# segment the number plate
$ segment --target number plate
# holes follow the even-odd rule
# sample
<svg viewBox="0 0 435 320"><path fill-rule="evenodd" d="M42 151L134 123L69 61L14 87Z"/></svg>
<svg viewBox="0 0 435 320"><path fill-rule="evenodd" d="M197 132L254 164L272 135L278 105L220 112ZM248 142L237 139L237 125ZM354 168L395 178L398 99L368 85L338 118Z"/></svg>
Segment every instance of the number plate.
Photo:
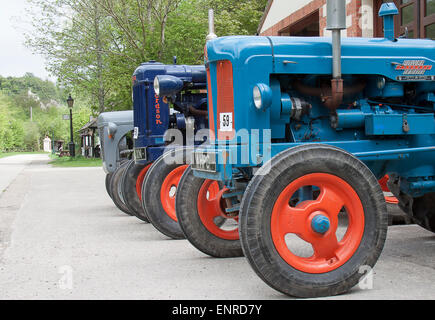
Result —
<svg viewBox="0 0 435 320"><path fill-rule="evenodd" d="M231 113L220 113L220 131L225 132L232 132L233 128L233 114Z"/></svg>
<svg viewBox="0 0 435 320"><path fill-rule="evenodd" d="M196 170L215 173L217 168L216 163L217 154L214 152L194 152L194 154L192 168Z"/></svg>
<svg viewBox="0 0 435 320"><path fill-rule="evenodd" d="M146 148L138 148L134 150L134 154L135 160L147 160L147 155Z"/></svg>

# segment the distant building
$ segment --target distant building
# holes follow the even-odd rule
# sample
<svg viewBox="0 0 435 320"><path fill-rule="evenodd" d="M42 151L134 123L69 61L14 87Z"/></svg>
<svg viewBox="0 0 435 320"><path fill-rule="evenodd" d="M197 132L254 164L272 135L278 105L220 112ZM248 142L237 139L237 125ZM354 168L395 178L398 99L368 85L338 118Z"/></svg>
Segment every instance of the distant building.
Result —
<svg viewBox="0 0 435 320"><path fill-rule="evenodd" d="M49 137L45 137L45 139L43 141L43 148L44 152L51 152L52 150L52 141Z"/></svg>
<svg viewBox="0 0 435 320"><path fill-rule="evenodd" d="M81 144L82 156L87 157L91 157L100 158L100 140L97 133L97 118L92 118L86 125L82 127L79 131L81 138Z"/></svg>
<svg viewBox="0 0 435 320"><path fill-rule="evenodd" d="M326 30L326 0L269 0L266 9L259 26L258 33L265 36L330 36L330 31ZM408 38L428 38L435 39L435 0L394 0L394 1L400 12L399 16L395 18L396 26L396 37L402 36L408 31ZM347 17L346 21L347 29L341 34L345 37L383 37L383 26L382 21L378 16L379 9L383 2L392 2L393 0L389 1L377 0L346 0L346 5Z"/></svg>

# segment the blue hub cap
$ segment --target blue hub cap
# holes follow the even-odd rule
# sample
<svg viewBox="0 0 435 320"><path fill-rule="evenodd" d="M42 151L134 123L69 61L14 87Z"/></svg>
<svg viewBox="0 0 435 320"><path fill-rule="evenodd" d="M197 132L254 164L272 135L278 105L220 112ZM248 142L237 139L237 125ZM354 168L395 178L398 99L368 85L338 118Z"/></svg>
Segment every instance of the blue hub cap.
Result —
<svg viewBox="0 0 435 320"><path fill-rule="evenodd" d="M312 228L316 233L325 234L330 228L330 221L327 216L321 215L317 215L312 219L312 223L311 224Z"/></svg>

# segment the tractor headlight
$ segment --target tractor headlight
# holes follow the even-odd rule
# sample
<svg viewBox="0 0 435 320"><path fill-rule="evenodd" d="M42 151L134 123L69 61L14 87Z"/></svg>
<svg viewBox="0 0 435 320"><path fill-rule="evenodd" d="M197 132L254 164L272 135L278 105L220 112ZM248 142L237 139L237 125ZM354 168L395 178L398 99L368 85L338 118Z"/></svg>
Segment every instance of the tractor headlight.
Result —
<svg viewBox="0 0 435 320"><path fill-rule="evenodd" d="M257 109L261 109L262 105L262 101L261 94L260 90L258 86L255 86L253 90L253 97L254 103Z"/></svg>
<svg viewBox="0 0 435 320"><path fill-rule="evenodd" d="M158 77L157 76L154 80L154 90L156 95L159 96L160 96L160 85Z"/></svg>
<svg viewBox="0 0 435 320"><path fill-rule="evenodd" d="M154 82L154 90L157 96L162 97L170 97L179 93L184 87L184 82L178 77L173 76L169 75L159 75L155 77Z"/></svg>
<svg viewBox="0 0 435 320"><path fill-rule="evenodd" d="M384 88L386 84L386 79L383 77L378 77L377 80L377 88L380 90L384 89Z"/></svg>
<svg viewBox="0 0 435 320"><path fill-rule="evenodd" d="M270 107L272 103L272 91L271 89L268 85L260 83L262 84L257 84L253 89L253 99L255 107L259 110L264 109L266 109Z"/></svg>

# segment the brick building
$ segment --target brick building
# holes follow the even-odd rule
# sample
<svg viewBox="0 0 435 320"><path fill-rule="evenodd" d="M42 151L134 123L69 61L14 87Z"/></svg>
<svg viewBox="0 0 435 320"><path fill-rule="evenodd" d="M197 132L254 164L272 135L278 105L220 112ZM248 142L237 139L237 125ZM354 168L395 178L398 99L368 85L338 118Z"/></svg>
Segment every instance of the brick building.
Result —
<svg viewBox="0 0 435 320"><path fill-rule="evenodd" d="M326 30L326 0L269 0L266 9L259 26L258 34L268 36L276 35L287 36L326 36L330 35L330 31ZM399 16L395 18L396 29L396 37L401 36L408 32L408 38L428 38L435 39L435 0L394 0L399 10ZM383 29L382 20L377 16L382 2L389 2L394 1L372 0L342 0L346 2L346 11L347 17L346 21L347 29L342 32L343 37L383 37Z"/></svg>

